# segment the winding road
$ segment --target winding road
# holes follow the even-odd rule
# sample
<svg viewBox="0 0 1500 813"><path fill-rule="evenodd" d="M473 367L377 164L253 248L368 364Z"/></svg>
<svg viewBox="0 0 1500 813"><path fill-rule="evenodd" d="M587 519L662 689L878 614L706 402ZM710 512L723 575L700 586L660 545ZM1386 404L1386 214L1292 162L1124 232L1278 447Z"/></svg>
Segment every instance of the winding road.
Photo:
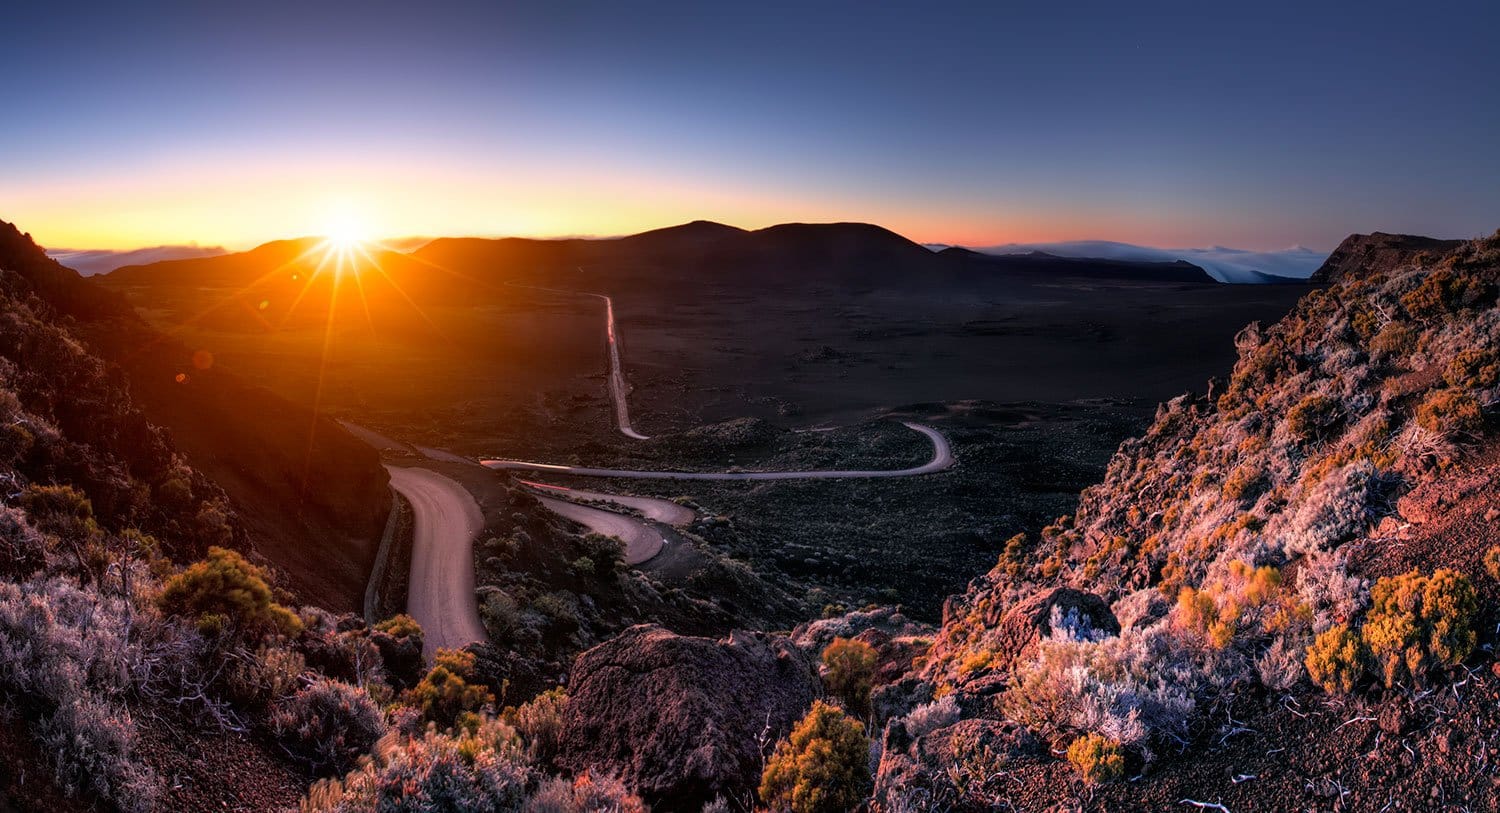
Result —
<svg viewBox="0 0 1500 813"><path fill-rule="evenodd" d="M413 505L414 533L407 610L424 629L424 655L430 662L438 648L455 648L486 639L475 598L473 540L483 526L483 516L472 495L458 482L426 468L388 466L392 487ZM686 525L696 517L691 510L666 500L604 493L522 481L547 509L599 533L620 539L625 546L624 561L635 566L655 557L667 543L659 527L636 517L582 504L578 500L607 502L637 510L649 520L667 525ZM704 472L622 470L499 459L480 459L479 464L494 470L515 470L604 478L729 481L911 477L943 471L956 463L950 443L937 429L919 423L903 422L906 427L925 436L934 447L930 461L910 468L887 470L738 471ZM537 288L556 293L593 296L605 300L610 372L609 388L619 432L636 440L650 439L631 427L627 399L629 388L624 375L612 300L604 294ZM341 419L346 429L380 451L409 451L411 447ZM438 461L471 463L475 461L441 450L417 446L415 451Z"/></svg>
<svg viewBox="0 0 1500 813"><path fill-rule="evenodd" d="M569 488L550 484L521 480L522 485L574 501L598 501L611 503L638 511L645 518L669 525L681 527L692 523L697 516L691 509L666 499L617 494Z"/></svg>
<svg viewBox="0 0 1500 813"><path fill-rule="evenodd" d="M501 459L482 459L480 464L493 470L518 470L591 477L638 479L705 480L715 481L872 478L909 477L939 472L949 468L956 462L947 439L935 428L912 422L902 422L905 426L926 436L933 445L933 456L927 463L910 468L891 470L823 470L756 472L703 472L657 471L610 469Z"/></svg>
<svg viewBox="0 0 1500 813"><path fill-rule="evenodd" d="M624 545L623 559L627 565L639 565L656 556L667 543L661 532L649 524L636 518L536 493L537 499L550 511L584 526L596 533L619 539Z"/></svg>
<svg viewBox="0 0 1500 813"><path fill-rule="evenodd" d="M482 512L472 496L460 483L428 469L385 466L391 475L391 486L411 502L414 512L414 534L408 592L407 612L421 625L424 633L423 655L430 661L438 648L455 648L486 639L475 599L473 540L483 526Z"/></svg>

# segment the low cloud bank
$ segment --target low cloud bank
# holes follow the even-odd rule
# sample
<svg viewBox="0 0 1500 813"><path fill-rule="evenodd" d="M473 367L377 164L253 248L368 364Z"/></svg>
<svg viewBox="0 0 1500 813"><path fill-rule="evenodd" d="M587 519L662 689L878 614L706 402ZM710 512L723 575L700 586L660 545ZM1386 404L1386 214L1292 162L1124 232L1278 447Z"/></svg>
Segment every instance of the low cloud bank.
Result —
<svg viewBox="0 0 1500 813"><path fill-rule="evenodd" d="M88 276L106 273L122 266L152 263L165 260L192 259L216 256L227 253L224 248L217 246L208 247L190 244L186 245L165 245L126 251L71 249L49 249L46 253L63 265L78 271L81 275Z"/></svg>
<svg viewBox="0 0 1500 813"><path fill-rule="evenodd" d="M1299 246L1277 251L1261 252L1216 246L1207 248L1166 249L1109 241L1067 241L1051 243L1009 244L974 249L988 254L1011 254L1039 251L1066 257L1082 257L1140 261L1168 261L1184 260L1199 266L1220 281L1230 283L1261 283L1277 281L1276 277L1302 279L1309 277L1328 258L1328 253Z"/></svg>

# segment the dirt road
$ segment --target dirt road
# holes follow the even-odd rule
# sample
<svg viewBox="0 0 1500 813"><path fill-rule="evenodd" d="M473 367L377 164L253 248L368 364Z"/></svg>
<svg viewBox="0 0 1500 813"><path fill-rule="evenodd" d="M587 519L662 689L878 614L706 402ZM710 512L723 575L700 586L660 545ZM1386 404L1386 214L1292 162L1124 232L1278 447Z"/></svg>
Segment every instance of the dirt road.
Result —
<svg viewBox="0 0 1500 813"><path fill-rule="evenodd" d="M623 506L640 512L645 518L673 526L687 526L697 517L691 509L666 499L624 495L569 488L548 484L521 480L522 484L566 500L577 501L601 501Z"/></svg>
<svg viewBox="0 0 1500 813"><path fill-rule="evenodd" d="M634 566L642 563L657 555L666 543L661 533L651 525L632 517L539 494L537 498L548 510L582 525L596 533L619 539L624 546L623 558L626 564Z"/></svg>
<svg viewBox="0 0 1500 813"><path fill-rule="evenodd" d="M414 510L414 534L407 611L424 630L424 656L430 661L439 647L455 648L486 639L476 604L472 548L474 538L483 525L481 510L469 492L452 479L427 469L387 466L393 487L410 502Z"/></svg>
<svg viewBox="0 0 1500 813"><path fill-rule="evenodd" d="M910 422L903 422L905 426L926 436L933 444L933 457L926 463L911 468L892 470L832 470L757 472L701 472L653 471L609 469L497 459L480 460L481 464L494 470L520 470L594 477L637 479L714 480L856 479L861 478L910 477L938 472L951 467L955 462L950 443L942 434L932 427Z"/></svg>

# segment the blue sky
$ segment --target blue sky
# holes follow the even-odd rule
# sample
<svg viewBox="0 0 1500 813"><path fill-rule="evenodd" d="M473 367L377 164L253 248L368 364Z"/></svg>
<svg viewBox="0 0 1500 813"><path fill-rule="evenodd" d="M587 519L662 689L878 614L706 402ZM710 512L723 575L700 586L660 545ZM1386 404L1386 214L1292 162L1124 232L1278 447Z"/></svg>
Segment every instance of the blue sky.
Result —
<svg viewBox="0 0 1500 813"><path fill-rule="evenodd" d="M353 215L381 234L611 234L703 217L752 227L793 220L869 220L921 241L978 244L1095 238L1174 246L1224 244L1265 250L1299 244L1327 250L1349 232L1379 230L1471 237L1500 227L1500 47L1500 4L1058 3L728 5L696 3L592 4L266 4L38 4L8 11L0 40L0 213L50 244L110 248L193 241L239 246L318 229L323 219Z"/></svg>

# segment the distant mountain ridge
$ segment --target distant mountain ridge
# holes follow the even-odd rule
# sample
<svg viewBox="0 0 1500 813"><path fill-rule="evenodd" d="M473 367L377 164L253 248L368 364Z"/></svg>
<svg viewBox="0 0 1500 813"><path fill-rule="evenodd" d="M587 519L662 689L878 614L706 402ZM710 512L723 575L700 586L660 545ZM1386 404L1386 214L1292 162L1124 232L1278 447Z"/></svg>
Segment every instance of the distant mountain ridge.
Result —
<svg viewBox="0 0 1500 813"><path fill-rule="evenodd" d="M936 252L880 226L866 223L785 223L753 231L702 220L621 237L540 239L524 238L437 238L406 254L371 245L367 262L379 268L380 275L361 274L366 302L378 309L383 285L390 284L420 299L447 300L492 296L501 285L547 284L582 273L599 291L614 285L670 283L689 286L708 279L733 280L748 287L832 286L855 292L873 290L989 290L1007 286L1034 286L1049 276L1154 283L1213 284L1216 279L1199 265L1175 259L1085 258L1038 252L1022 257L1001 257L964 250ZM320 267L319 237L271 242L245 252L206 258L178 259L120 268L104 276L106 286L204 286L238 288L241 315L270 303L266 318L275 323L278 303L310 300L303 294L285 295Z"/></svg>

